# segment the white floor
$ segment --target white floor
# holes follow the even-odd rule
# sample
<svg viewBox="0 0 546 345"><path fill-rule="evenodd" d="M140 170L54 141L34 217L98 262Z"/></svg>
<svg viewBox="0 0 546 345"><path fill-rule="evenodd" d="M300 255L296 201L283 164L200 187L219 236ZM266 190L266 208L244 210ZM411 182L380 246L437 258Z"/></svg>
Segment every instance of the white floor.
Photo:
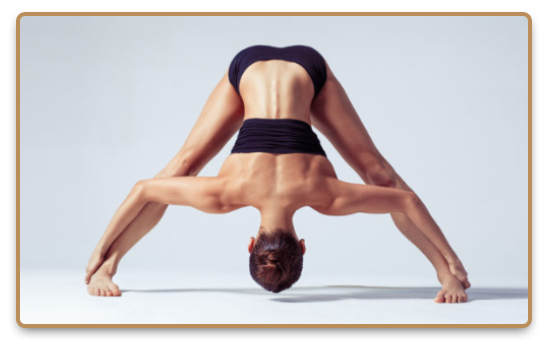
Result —
<svg viewBox="0 0 546 345"><path fill-rule="evenodd" d="M236 274L207 274L191 273L175 274L171 271L124 272L115 278L123 293L122 297L94 297L87 294L82 272L62 271L22 270L21 275L21 321L25 324L523 324L527 322L528 314L527 288L507 287L475 286L468 290L470 302L462 304L435 304L433 299L439 288L434 284L422 285L416 279L410 287L403 287L383 278L356 279L348 276L305 276L291 289L275 294L265 291L251 280L248 275ZM389 286L379 287L374 283L382 283ZM408 280L404 279L404 286L408 286Z"/></svg>

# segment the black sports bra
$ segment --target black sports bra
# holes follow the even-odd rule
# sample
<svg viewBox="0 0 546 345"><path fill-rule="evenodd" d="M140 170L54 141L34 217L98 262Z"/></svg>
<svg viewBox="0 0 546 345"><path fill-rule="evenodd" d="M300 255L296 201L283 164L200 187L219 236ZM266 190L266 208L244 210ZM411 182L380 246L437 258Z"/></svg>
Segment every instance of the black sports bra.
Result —
<svg viewBox="0 0 546 345"><path fill-rule="evenodd" d="M239 86L240 80L244 72L249 66L255 62L263 60L283 60L297 63L303 67L308 73L314 85L314 97L317 96L325 82L327 77L325 60L320 53L311 47L303 45L295 45L284 47L277 47L265 45L254 45L241 50L233 59L229 68L229 80L239 94Z"/></svg>

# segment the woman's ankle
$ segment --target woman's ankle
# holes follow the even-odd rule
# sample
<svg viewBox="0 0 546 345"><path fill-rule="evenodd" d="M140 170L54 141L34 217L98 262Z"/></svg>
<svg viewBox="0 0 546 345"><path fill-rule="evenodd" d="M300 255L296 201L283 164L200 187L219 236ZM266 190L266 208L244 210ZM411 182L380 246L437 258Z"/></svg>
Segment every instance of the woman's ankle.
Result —
<svg viewBox="0 0 546 345"><path fill-rule="evenodd" d="M446 260L446 262L450 265L458 265L462 263L455 253L449 253L444 256Z"/></svg>
<svg viewBox="0 0 546 345"><path fill-rule="evenodd" d="M110 259L106 260L106 262L105 260L97 271L101 271L101 273L103 273L111 277L115 275L117 272L118 262L114 260Z"/></svg>
<svg viewBox="0 0 546 345"><path fill-rule="evenodd" d="M107 252L108 252L109 247L105 245L106 244L101 241L99 241L93 252L93 256L94 255L102 257L105 257Z"/></svg>
<svg viewBox="0 0 546 345"><path fill-rule="evenodd" d="M448 270L447 271L439 273L437 273L437 277L438 281L442 284L447 280L449 279L453 279L454 277L452 273Z"/></svg>

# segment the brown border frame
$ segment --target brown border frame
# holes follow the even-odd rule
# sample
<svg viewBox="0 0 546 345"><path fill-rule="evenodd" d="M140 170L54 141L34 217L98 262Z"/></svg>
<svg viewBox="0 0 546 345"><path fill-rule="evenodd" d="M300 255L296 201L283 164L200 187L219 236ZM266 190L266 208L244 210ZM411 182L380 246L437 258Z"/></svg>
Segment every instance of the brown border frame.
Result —
<svg viewBox="0 0 546 345"><path fill-rule="evenodd" d="M524 328L530 326L532 319L532 18L527 12L23 12L18 15L16 21L16 166L16 320L19 326L25 328ZM524 324L23 324L20 319L20 27L21 19L26 16L525 16L528 21L528 321Z"/></svg>

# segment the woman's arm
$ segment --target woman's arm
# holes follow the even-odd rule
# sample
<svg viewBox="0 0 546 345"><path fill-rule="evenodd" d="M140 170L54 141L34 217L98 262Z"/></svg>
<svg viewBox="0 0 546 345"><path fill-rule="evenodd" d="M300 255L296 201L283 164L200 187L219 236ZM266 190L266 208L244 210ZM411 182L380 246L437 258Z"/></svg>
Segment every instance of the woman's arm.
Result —
<svg viewBox="0 0 546 345"><path fill-rule="evenodd" d="M329 204L316 211L329 215L346 215L356 213L394 213L399 212L404 214L437 246L447 241L440 229L421 200L415 193L393 188L349 183L333 179L327 182L327 189L331 195Z"/></svg>
<svg viewBox="0 0 546 345"><path fill-rule="evenodd" d="M108 243L112 243L119 235L138 215L148 202L156 202L166 204L190 206L207 213L228 213L245 205L232 205L228 203L225 187L226 183L225 179L216 177L203 177L185 176L183 177L177 177L155 178L137 182L127 197L115 213L100 242Z"/></svg>
<svg viewBox="0 0 546 345"><path fill-rule="evenodd" d="M329 215L347 215L357 213L374 213L376 214L398 212L407 212L412 201L417 197L414 193L392 188L343 182L336 179L331 179L326 185L326 189L330 196L328 205L316 211Z"/></svg>
<svg viewBox="0 0 546 345"><path fill-rule="evenodd" d="M190 206L206 213L227 213L244 206L242 205L232 205L229 199L227 185L228 187L228 179L221 177L205 177L186 176L182 177L177 177L157 178L141 181L137 183L137 187L140 198L146 202L157 202L172 205Z"/></svg>

